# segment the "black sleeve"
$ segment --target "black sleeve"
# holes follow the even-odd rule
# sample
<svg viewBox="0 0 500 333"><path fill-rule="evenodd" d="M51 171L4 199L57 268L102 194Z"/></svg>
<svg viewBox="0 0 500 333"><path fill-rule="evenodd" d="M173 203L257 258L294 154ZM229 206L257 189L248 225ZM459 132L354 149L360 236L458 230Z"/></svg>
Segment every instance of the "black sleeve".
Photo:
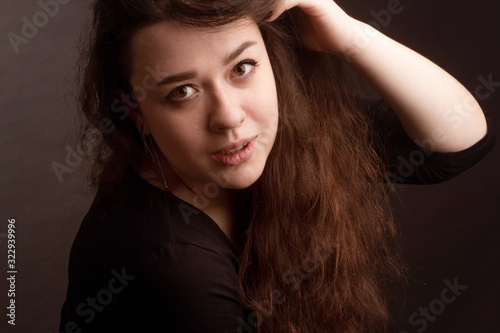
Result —
<svg viewBox="0 0 500 333"><path fill-rule="evenodd" d="M371 119L375 132L375 145L386 167L387 180L394 183L415 184L434 184L448 180L465 171L477 163L493 149L496 139L489 121L487 134L482 139L472 146L462 151L451 153L432 152L432 142L423 142L422 146L418 145L408 136L399 120L388 104L382 100L377 101L359 100L360 106Z"/></svg>

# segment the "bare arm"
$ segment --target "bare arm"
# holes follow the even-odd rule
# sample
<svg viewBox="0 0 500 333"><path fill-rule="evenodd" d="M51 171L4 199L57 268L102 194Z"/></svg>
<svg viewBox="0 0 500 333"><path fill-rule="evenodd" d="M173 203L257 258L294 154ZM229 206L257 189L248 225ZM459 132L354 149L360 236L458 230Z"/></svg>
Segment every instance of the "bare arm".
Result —
<svg viewBox="0 0 500 333"><path fill-rule="evenodd" d="M348 60L375 88L394 110L409 136L416 142L430 142L434 151L445 152L455 152L468 148L485 136L487 130L485 117L479 105L472 95L456 80L442 69L424 57L382 34L370 26L347 15L335 2L328 0L282 0L269 19L273 20L286 10L296 6L302 10L302 40L305 45L315 50L333 53ZM450 114L460 115L461 121L451 120Z"/></svg>

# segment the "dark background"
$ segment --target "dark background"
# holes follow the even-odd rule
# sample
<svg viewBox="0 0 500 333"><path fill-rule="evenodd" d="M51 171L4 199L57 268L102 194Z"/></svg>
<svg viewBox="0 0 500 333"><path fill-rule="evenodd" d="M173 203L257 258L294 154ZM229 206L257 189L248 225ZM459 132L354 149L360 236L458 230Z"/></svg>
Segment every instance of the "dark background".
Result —
<svg viewBox="0 0 500 333"><path fill-rule="evenodd" d="M1 127L0 142L2 150L0 181L2 219L0 225L0 286L0 332L57 332L60 308L64 299L67 280L66 274L69 251L74 236L92 198L85 184L85 162L76 166L59 181L52 168L53 161L64 163L67 145L76 150L74 91L74 73L80 31L89 14L86 2L79 0L60 0L59 10L27 43L19 45L19 52L15 53L7 35L10 31L20 35L24 16L30 20L41 8L37 1L3 0L0 4L0 93ZM499 285L500 211L500 176L495 172L500 167L499 144L492 153L472 169L446 183L430 186L399 186L392 199L397 222L401 231L401 247L413 278L393 313L397 332L500 332ZM355 17L367 22L377 23L381 31L434 61L457 78L473 93L480 82L479 77L487 78L491 74L493 81L500 82L499 48L500 36L500 3L491 1L402 0L398 3L392 0L343 0L338 3ZM6 243L7 221L15 217L17 242L16 327L7 325ZM496 87L487 99L480 101L484 111L489 114L493 129L500 134L500 87ZM449 305L441 301L443 291L448 288L445 280L454 285L455 282L466 287ZM380 19L380 12L392 7L393 13ZM427 318L418 312L430 307ZM453 294L445 292L449 299Z"/></svg>

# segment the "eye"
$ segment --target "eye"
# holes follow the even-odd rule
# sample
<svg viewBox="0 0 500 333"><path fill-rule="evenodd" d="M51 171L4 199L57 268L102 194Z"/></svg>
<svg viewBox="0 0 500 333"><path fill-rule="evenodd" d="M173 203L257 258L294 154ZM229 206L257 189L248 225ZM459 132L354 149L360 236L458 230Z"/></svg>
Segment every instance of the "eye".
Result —
<svg viewBox="0 0 500 333"><path fill-rule="evenodd" d="M248 75L254 68L257 64L256 61L250 60L244 60L237 64L232 70L232 75L236 76L237 77L242 77Z"/></svg>
<svg viewBox="0 0 500 333"><path fill-rule="evenodd" d="M193 87L186 85L178 87L168 94L170 95L166 96L171 100L178 101L190 98L196 91Z"/></svg>

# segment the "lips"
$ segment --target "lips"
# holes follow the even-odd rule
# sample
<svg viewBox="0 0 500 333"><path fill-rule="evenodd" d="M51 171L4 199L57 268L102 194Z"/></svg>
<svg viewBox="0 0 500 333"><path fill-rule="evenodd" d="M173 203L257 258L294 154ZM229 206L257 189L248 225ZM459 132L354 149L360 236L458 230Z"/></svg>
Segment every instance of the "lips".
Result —
<svg viewBox="0 0 500 333"><path fill-rule="evenodd" d="M256 136L251 138L243 139L231 144L225 146L218 150L213 156L214 159L226 165L231 166L235 166L243 163L249 160L253 154Z"/></svg>
<svg viewBox="0 0 500 333"><path fill-rule="evenodd" d="M223 151L219 154L230 155L231 155L240 151L244 149L248 144L248 142L244 144L237 148L226 151Z"/></svg>
<svg viewBox="0 0 500 333"><path fill-rule="evenodd" d="M231 151L240 149L240 150L244 148L249 143L255 140L256 136L252 137L239 140L235 142L224 146L218 150L215 154L224 154L231 153Z"/></svg>

